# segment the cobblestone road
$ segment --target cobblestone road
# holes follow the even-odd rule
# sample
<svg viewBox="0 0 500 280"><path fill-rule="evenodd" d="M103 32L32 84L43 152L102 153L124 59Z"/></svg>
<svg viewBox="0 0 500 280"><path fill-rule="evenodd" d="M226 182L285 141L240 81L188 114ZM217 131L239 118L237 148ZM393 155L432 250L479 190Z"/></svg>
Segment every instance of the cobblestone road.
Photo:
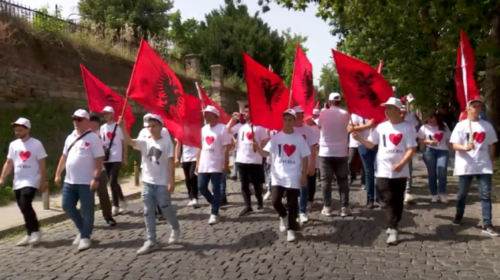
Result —
<svg viewBox="0 0 500 280"><path fill-rule="evenodd" d="M208 215L208 206L198 209L187 208L186 193L175 194L174 199L183 231L182 243L177 245L165 245L161 250L146 256L137 256L135 252L144 242L145 233L140 203L131 204L131 213L116 218L119 224L116 228L107 228L101 218L96 220L93 248L79 254L71 243L75 233L73 225L68 222L52 225L44 230L44 243L32 248L18 248L13 246L13 241L1 241L0 246L0 279L58 279L125 279L129 280L164 279L382 279L423 279L496 280L500 279L499 239L483 236L478 227L481 212L477 192L471 194L463 227L452 227L451 222L454 212L455 195L451 196L449 205L430 204L422 164L415 161L416 170L414 184L418 203L407 208L403 216L401 242L398 246L388 247L385 243L386 237L381 227L385 224L385 214L380 210L365 211L361 206L365 204L364 193L358 186L352 186L351 199L356 216L348 218L319 216L320 204L319 198L310 215L311 221L303 228L302 235L297 243L287 243L285 235L279 232L277 217L269 204L264 212L241 218L236 217L242 205L237 183L230 181L230 205L222 213L221 223L211 227L207 225ZM170 230L167 224L160 224L158 238L166 243ZM456 182L451 181L449 192L454 194Z"/></svg>

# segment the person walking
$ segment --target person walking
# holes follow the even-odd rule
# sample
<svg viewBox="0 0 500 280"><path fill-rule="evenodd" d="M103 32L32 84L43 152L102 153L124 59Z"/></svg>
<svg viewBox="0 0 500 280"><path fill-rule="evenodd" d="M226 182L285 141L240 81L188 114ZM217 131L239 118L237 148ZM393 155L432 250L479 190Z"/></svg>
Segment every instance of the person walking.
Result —
<svg viewBox="0 0 500 280"><path fill-rule="evenodd" d="M185 178L185 182L187 189L188 193L189 201L187 205L195 208L199 208L198 201L198 177L195 173L196 165L196 156L200 148L185 145L181 142L176 139L175 158L176 162L175 166L179 166L179 158L180 160L180 164L183 170Z"/></svg>
<svg viewBox="0 0 500 280"><path fill-rule="evenodd" d="M405 194L405 203L408 204L412 204L416 201L415 200L412 194L412 185L413 159L411 159L408 164L409 168L409 177L407 178ZM408 112L405 104L403 103L401 110L401 114L404 119L404 121L409 123L412 127L414 127L416 133L419 129L419 121L414 113Z"/></svg>
<svg viewBox="0 0 500 280"><path fill-rule="evenodd" d="M219 220L219 210L221 202L222 193L221 186L222 179L223 174L227 174L229 166L229 151L232 137L229 133L225 125L219 123L220 112L214 107L209 105L203 110L206 125L202 129L201 133L202 139L202 146L197 155L196 173L198 174L198 186L201 193L211 205L211 214L208 223L212 225L216 224ZM208 186L211 181L212 185L212 192L209 191Z"/></svg>
<svg viewBox="0 0 500 280"><path fill-rule="evenodd" d="M429 190L432 197L430 201L434 203L438 202L447 203L446 191L447 181L447 173L449 150L449 140L451 135L451 131L441 118L440 114L432 113L423 126L421 126L417 134L419 142L419 144L427 146L423 155L423 160L427 168Z"/></svg>
<svg viewBox="0 0 500 280"><path fill-rule="evenodd" d="M181 232L175 209L173 208L171 196L175 188L175 179L174 148L170 138L163 138L161 134L164 122L161 116L152 114L146 120L148 123L148 128L152 138L142 139L132 139L126 129L125 124L121 118L118 122L123 135L125 143L140 151L143 165L142 174L143 189L141 195L143 200L144 210L144 217L147 234L147 239L144 244L137 252L137 254L146 254L159 248L157 241L155 211L159 204L162 213L172 228L168 243L173 244L178 242L180 237Z"/></svg>
<svg viewBox="0 0 500 280"><path fill-rule="evenodd" d="M273 206L280 218L280 224L279 228L281 232L287 232L287 241L292 242L296 241L296 232L300 230L300 226L297 220L299 209L298 197L300 196L300 190L306 187L307 183L308 165L308 158L310 155L309 147L302 135L294 131L294 126L296 122L296 112L292 109L288 109L283 114L283 129L270 139L265 147L262 149L255 139L252 146L264 157L271 159L271 177L272 185L271 189ZM288 206L288 212L282 202L285 192Z"/></svg>
<svg viewBox="0 0 500 280"><path fill-rule="evenodd" d="M493 163L495 155L495 148L494 144L498 141L496 132L492 125L488 122L480 119L480 115L483 108L483 102L479 99L473 99L468 102L467 109L468 113L468 118L458 123L455 127L451 135L450 140L456 153L455 160L454 176L458 176L459 180L456 213L453 224L457 226L461 225L465 210L468 193L473 179L477 178L479 192L481 199L483 227L482 228L482 233L494 237L499 236L492 223L492 208L491 195L492 187Z"/></svg>
<svg viewBox="0 0 500 280"><path fill-rule="evenodd" d="M113 203L112 214L117 215L123 213L127 207L127 203L124 197L122 189L118 181L121 167L127 165L127 147L123 142L123 136L115 121L114 109L107 105L102 112L106 123L101 126L100 131L101 137L104 143L104 148L105 154L104 165L111 189Z"/></svg>
<svg viewBox="0 0 500 280"><path fill-rule="evenodd" d="M390 97L386 103L380 104L385 107L385 111L388 120L378 125L367 139L360 133L353 131L353 137L368 149L372 149L378 144L376 180L376 183L386 204L386 209L388 216L388 221L386 233L388 233L387 244L394 245L399 242L399 234L398 225L401 220L404 206L404 200L406 181L410 174L408 164L414 153L417 145L416 138L416 134L414 126L404 120L400 112L403 105L400 99Z"/></svg>
<svg viewBox="0 0 500 280"><path fill-rule="evenodd" d="M248 105L245 105L242 115L245 121L245 124L238 123L233 126L233 125L241 116L233 114L234 117L228 122L227 127L229 134L237 134L236 149L236 159L235 164L237 168L241 185L241 191L243 199L245 203L245 207L240 211L239 216L244 216L253 213L253 209L251 203L250 183L254 186L254 191L257 202L257 210L263 210L262 182L264 181L262 173L263 168L262 166L263 160L262 156L253 149L253 144L254 138L261 146L265 146L269 137L268 137L266 129L260 126L252 126L251 121L250 114Z"/></svg>
<svg viewBox="0 0 500 280"><path fill-rule="evenodd" d="M348 164L350 175L350 186L355 181L357 176L356 163L358 157L360 157L359 151L358 146L359 148L360 143L353 138L351 133L349 133L349 145ZM366 125L366 120L355 114L351 114L351 122L355 127L359 127L361 125ZM365 188L365 180L364 169L362 166L361 171L361 184L364 190Z"/></svg>
<svg viewBox="0 0 500 280"><path fill-rule="evenodd" d="M319 174L319 160L318 151L319 147L320 146L316 145L316 154L315 167L314 165L315 170L315 174L312 176L308 176L308 184L307 182L308 194L307 198L308 202L308 208L312 208L314 202L314 198L316 193L316 182L318 178ZM316 142L319 142L320 132L320 130L317 125L315 120L311 118L306 119L306 123L311 129L316 140ZM319 112L318 108L313 110L318 110Z"/></svg>
<svg viewBox="0 0 500 280"><path fill-rule="evenodd" d="M30 136L31 122L25 118L20 118L12 124L17 140L12 141L9 145L7 159L3 167L0 177L0 187L6 183L6 178L10 173L14 172L13 188L17 204L24 218L26 234L20 241L15 244L18 246L23 246L37 244L42 238L38 219L32 205L33 200L38 190L42 192L47 190L48 187L46 179L46 165L45 160L47 156L42 143L38 140Z"/></svg>
<svg viewBox="0 0 500 280"><path fill-rule="evenodd" d="M320 128L319 149L319 155L320 181L323 193L324 201L324 206L322 212L324 216L332 216L332 182L335 175L339 188L341 207L340 215L343 217L351 215L349 207L348 156L348 126L350 119L349 113L340 108L341 102L341 97L339 93L334 92L329 95L328 108L322 111L318 119L318 127Z"/></svg>
<svg viewBox="0 0 500 280"><path fill-rule="evenodd" d="M55 176L55 183L61 186L61 173L66 170L62 194L62 207L76 226L79 232L73 243L74 245L78 245L78 250L82 251L90 248L91 244L91 239L94 223L94 208L95 204L94 195L94 191L98 189L100 177L103 169L104 152L101 139L90 128L89 114L83 108L75 111L72 117L73 123L75 129L67 138L64 145L63 152L58 164ZM78 201L80 201L80 211L76 208Z"/></svg>

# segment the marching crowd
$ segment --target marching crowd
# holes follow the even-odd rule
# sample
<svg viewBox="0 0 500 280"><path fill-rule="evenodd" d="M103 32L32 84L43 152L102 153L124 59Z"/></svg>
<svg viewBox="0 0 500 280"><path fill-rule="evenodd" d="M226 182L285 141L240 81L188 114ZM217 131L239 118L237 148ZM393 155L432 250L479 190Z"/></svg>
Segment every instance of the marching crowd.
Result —
<svg viewBox="0 0 500 280"><path fill-rule="evenodd" d="M419 145L425 146L423 159L427 167L430 199L432 203L447 203L447 170L449 151L455 150L454 173L459 179L455 218L453 224L459 226L463 217L468 193L473 180L477 178L482 207L483 233L492 236L498 236L492 224L491 196L494 150L497 136L491 124L479 118L482 110L482 101L476 99L468 102L468 118L451 127L439 113L431 114L421 126L414 115L406 112L404 101L391 96L384 105L387 119L379 124L341 109L341 94L330 93L327 107L320 111L315 108L312 118L304 119L304 111L299 105L283 112L283 127L281 131L270 131L263 127L252 125L248 106L240 113L233 114L233 118L227 125L219 122L220 113L214 106L208 106L202 111L206 123L201 129L202 143L200 148L187 146L176 139L174 145L161 117L154 114L144 115L144 128L135 139L131 138L122 119L114 121L114 108L106 107L101 111L106 123L100 126L100 116L78 109L72 116L74 130L66 139L55 175L55 183L62 186L62 207L77 227L78 233L73 244L80 250L90 249L94 220L95 191L100 199L103 217L109 226L116 226L113 216L124 212L127 206L118 178L121 166L127 164L127 145L141 153L142 196L147 239L137 254L149 253L159 247L156 235L156 217L161 216L167 220L172 229L168 243L177 243L181 237L181 230L170 198L175 186L175 166L182 165L189 199L188 206L198 207L198 192L210 203L209 225L219 223L220 207L227 204L226 189L230 150L235 149L235 164L244 202L240 217L253 213L251 185L257 201L256 211L263 209L265 200L270 199L279 219L279 231L286 233L287 241L294 242L302 224L308 222L308 215L319 181L323 198L321 214L332 217L332 183L337 182L340 200L339 216L351 216L349 197L350 186L356 174L354 160L358 154L362 163L362 184L366 192L366 209L385 208L388 215L386 229L388 244L398 244L398 226L403 214L404 203L412 203L412 159ZM23 117L12 123L17 140L11 142L0 178L0 185L4 184L9 174L14 173L13 186L18 205L24 217L27 235L16 244L22 246L41 242L40 224L31 204L38 190L47 189L46 153L41 142L30 136L31 122ZM109 181L112 197L110 201L107 186ZM62 180L63 170L66 174Z"/></svg>

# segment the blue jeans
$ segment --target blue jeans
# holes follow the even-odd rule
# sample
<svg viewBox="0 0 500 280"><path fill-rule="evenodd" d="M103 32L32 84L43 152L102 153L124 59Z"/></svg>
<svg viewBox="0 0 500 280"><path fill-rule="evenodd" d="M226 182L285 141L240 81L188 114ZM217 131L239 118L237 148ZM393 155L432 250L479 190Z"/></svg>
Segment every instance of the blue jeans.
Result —
<svg viewBox="0 0 500 280"><path fill-rule="evenodd" d="M144 219L146 227L147 233L147 239L154 244L156 241L156 210L157 206L161 209L161 213L168 221L173 231L174 230L179 230L180 228L174 207L173 209L170 195L167 191L166 186L162 185L156 185L143 182L142 197L144 208Z"/></svg>
<svg viewBox="0 0 500 280"><path fill-rule="evenodd" d="M62 194L62 207L63 209L74 223L79 231L80 235L82 239L89 239L92 234L94 223L94 211L95 201L94 192L90 190L90 185L72 184L64 183ZM76 207L79 200L81 207L79 211Z"/></svg>
<svg viewBox="0 0 500 280"><path fill-rule="evenodd" d="M222 191L222 181L223 173L198 173L198 187L200 192L211 205L211 215L218 215L221 201ZM211 180L213 194L209 191L208 186Z"/></svg>
<svg viewBox="0 0 500 280"><path fill-rule="evenodd" d="M227 174L223 174L221 178L220 185L222 186L220 187L221 193L221 199L227 198L226 189L227 185L227 181L228 177Z"/></svg>
<svg viewBox="0 0 500 280"><path fill-rule="evenodd" d="M299 204L299 214L306 214L306 212L308 200L309 186L307 186L305 187L300 189Z"/></svg>
<svg viewBox="0 0 500 280"><path fill-rule="evenodd" d="M377 146L372 149L369 149L361 145L357 147L360 155L364 170L365 176L365 180L367 196L367 201L373 201L375 198L380 199L380 192L377 187L375 183L375 165L376 157L378 150Z"/></svg>
<svg viewBox="0 0 500 280"><path fill-rule="evenodd" d="M427 147L423 155L423 160L426 165L428 173L428 181L430 193L434 196L438 194L446 194L447 178L448 150L440 150L429 147ZM438 181L439 183L439 189L438 186Z"/></svg>
<svg viewBox="0 0 500 280"><path fill-rule="evenodd" d="M456 211L456 215L461 218L463 216L465 209L467 196L474 177L477 178L478 184L478 189L480 194L482 210L483 226L492 226L492 209L491 196L492 178L492 174L479 174L477 175L465 175L459 176L458 191L457 204Z"/></svg>

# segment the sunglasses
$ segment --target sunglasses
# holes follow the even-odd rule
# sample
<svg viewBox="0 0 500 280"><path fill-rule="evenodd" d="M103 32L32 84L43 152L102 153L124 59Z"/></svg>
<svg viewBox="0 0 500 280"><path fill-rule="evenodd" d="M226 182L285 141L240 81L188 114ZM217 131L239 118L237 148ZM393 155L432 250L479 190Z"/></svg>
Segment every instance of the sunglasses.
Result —
<svg viewBox="0 0 500 280"><path fill-rule="evenodd" d="M85 119L83 118L77 117L73 117L72 120L77 122L81 122Z"/></svg>

